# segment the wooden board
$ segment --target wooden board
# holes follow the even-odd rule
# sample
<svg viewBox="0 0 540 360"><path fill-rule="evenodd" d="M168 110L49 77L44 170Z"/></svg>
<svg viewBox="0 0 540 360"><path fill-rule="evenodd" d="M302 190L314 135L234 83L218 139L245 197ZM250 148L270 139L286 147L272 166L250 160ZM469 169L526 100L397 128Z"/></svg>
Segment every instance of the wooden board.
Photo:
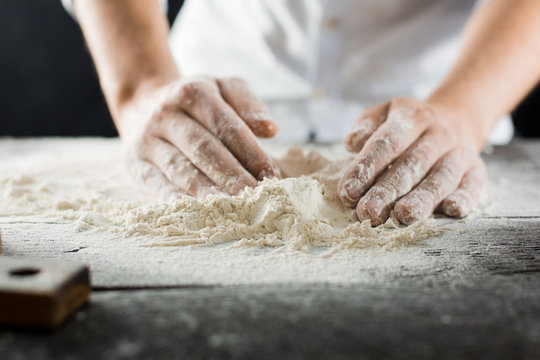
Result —
<svg viewBox="0 0 540 360"><path fill-rule="evenodd" d="M76 233L70 223L34 221L22 219L1 220L5 255L90 264L95 285L92 302L58 331L48 334L25 333L0 330L0 353L8 359L65 358L83 359L140 357L151 358L238 358L282 359L315 358L365 359L377 358L416 359L540 359L540 141L528 141L497 148L485 156L491 176L490 189L480 212L463 223L452 222L450 231L441 237L430 239L421 245L393 251L358 254L352 261L344 257L325 259L312 253L294 258L264 257L256 250L246 251L246 259L253 264L241 283L227 281L240 267L217 261L207 249L155 248L142 247L141 241L94 233ZM268 283L267 272L280 272L281 283ZM331 282L322 283L316 276L321 270L330 275ZM338 261L350 261L344 274Z"/></svg>
<svg viewBox="0 0 540 360"><path fill-rule="evenodd" d="M265 284L276 281L276 274L280 274L278 283L293 284L331 282L340 284L355 283L385 282L388 276L410 276L421 277L436 274L464 278L472 274L527 272L536 272L540 270L540 220L535 218L489 218L454 224L453 229L440 237L431 239L418 246L387 251L382 250L341 252L329 258L320 256L317 252L312 253L267 255L273 249L230 249L226 251L222 248L147 248L132 239L97 237L93 234L82 235L73 231L69 224L0 224L3 228L6 255L87 264L91 267L94 286L101 288L124 288L161 286ZM232 262L241 255L242 264Z"/></svg>
<svg viewBox="0 0 540 360"><path fill-rule="evenodd" d="M101 291L94 294L92 304L52 335L0 332L0 352L8 359L93 359L100 358L115 359L136 358L159 359L451 359L524 359L537 360L540 353L540 306L538 295L540 279L532 274L472 276L458 283L445 275L433 276L398 277L385 283L370 283L351 286L319 285L275 286L270 285L152 290Z"/></svg>

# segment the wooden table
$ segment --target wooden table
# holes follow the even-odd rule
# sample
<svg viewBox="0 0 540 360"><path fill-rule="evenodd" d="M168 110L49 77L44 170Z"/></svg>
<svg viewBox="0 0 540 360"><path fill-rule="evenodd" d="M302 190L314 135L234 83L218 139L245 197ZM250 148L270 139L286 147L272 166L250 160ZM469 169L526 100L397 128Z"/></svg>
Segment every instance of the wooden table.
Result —
<svg viewBox="0 0 540 360"><path fill-rule="evenodd" d="M517 141L508 146L496 148L485 156L490 171L492 192L497 196L495 207L468 220L440 238L431 239L418 246L382 253L374 260L358 259L358 276L353 283L323 283L312 280L284 283L221 284L198 280L194 269L194 280L173 270L178 259L157 248L152 258L135 247L113 261L95 252L108 250L106 241L95 245L99 250L89 251L84 239L79 242L67 241L70 234L65 224L0 221L4 233L4 255L89 263L94 276L94 292L90 304L55 332L31 332L0 328L0 359L163 358L349 359L395 358L412 359L540 359L540 141ZM38 237L45 241L33 241Z"/></svg>

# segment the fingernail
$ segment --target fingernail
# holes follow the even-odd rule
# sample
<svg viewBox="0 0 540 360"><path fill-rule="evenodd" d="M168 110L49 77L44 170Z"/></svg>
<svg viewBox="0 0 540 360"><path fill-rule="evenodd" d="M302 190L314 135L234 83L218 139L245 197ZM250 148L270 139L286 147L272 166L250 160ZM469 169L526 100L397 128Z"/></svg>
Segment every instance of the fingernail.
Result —
<svg viewBox="0 0 540 360"><path fill-rule="evenodd" d="M276 177L273 173L273 172L274 171L270 172L266 170L262 170L258 175L257 177L258 181L262 181L266 178L268 179L272 179Z"/></svg>
<svg viewBox="0 0 540 360"><path fill-rule="evenodd" d="M369 213L366 208L365 204L361 203L359 203L356 209L356 213L359 220L360 221L371 220L370 214Z"/></svg>
<svg viewBox="0 0 540 360"><path fill-rule="evenodd" d="M351 178L344 183L343 187L345 191L345 193L349 200L354 201L352 202L357 202L360 196L360 195L362 184L359 179L355 178Z"/></svg>
<svg viewBox="0 0 540 360"><path fill-rule="evenodd" d="M419 200L414 198L410 198L396 204L395 209L395 213L397 218L403 223L408 225L413 223L418 220L424 217L424 209L425 205Z"/></svg>
<svg viewBox="0 0 540 360"><path fill-rule="evenodd" d="M445 207L444 211L446 215L453 217L463 217L470 213L470 210L466 201L462 201L461 202L459 198L453 197L455 198L449 198L444 202Z"/></svg>
<svg viewBox="0 0 540 360"><path fill-rule="evenodd" d="M280 179L281 177L281 170L273 160L272 158L270 161L270 168L268 169L264 169L257 175L257 179L260 181L264 180L264 178L273 179Z"/></svg>
<svg viewBox="0 0 540 360"><path fill-rule="evenodd" d="M250 184L240 178L232 176L227 179L224 185L224 187L229 194L233 195L237 195L243 190L247 187L256 186L257 184L256 180L254 178L254 183Z"/></svg>
<svg viewBox="0 0 540 360"><path fill-rule="evenodd" d="M374 227L382 224L389 216L381 216L381 214L384 210L384 206L374 205L368 201L364 198L359 201L357 206L356 211L357 216L360 221L370 220L371 226Z"/></svg>
<svg viewBox="0 0 540 360"><path fill-rule="evenodd" d="M272 160L271 158L272 167L274 171L274 173L277 178L282 178L281 169L276 163L273 158Z"/></svg>
<svg viewBox="0 0 540 360"><path fill-rule="evenodd" d="M248 118L255 120L250 123L250 126L255 134L260 137L271 137L276 134L278 130L278 126L271 118L270 114L265 112L258 112L256 113L252 113Z"/></svg>
<svg viewBox="0 0 540 360"><path fill-rule="evenodd" d="M258 180L261 181L265 179L265 178L270 179L279 179L281 178L281 174L279 170L280 169L272 169L272 171L267 171L265 170L261 171L257 177Z"/></svg>
<svg viewBox="0 0 540 360"><path fill-rule="evenodd" d="M370 212L372 216L372 220L376 220L376 222L381 223L385 221L386 219L383 213L385 212L385 204L380 201L375 201L377 202L371 202L366 206L371 210Z"/></svg>
<svg viewBox="0 0 540 360"><path fill-rule="evenodd" d="M171 202L180 199L185 195L183 194L167 190L163 191L158 195L158 200L161 202Z"/></svg>
<svg viewBox="0 0 540 360"><path fill-rule="evenodd" d="M211 195L218 196L223 195L227 195L226 193L220 190L219 189L218 187L214 186L201 190L197 196L197 197L201 199L205 199L209 196Z"/></svg>
<svg viewBox="0 0 540 360"><path fill-rule="evenodd" d="M383 205L385 204L378 204L374 206L372 205L366 205L366 209L370 216L369 217L371 221L371 225L374 226L378 226L382 224L388 219L390 211L386 208L388 207Z"/></svg>

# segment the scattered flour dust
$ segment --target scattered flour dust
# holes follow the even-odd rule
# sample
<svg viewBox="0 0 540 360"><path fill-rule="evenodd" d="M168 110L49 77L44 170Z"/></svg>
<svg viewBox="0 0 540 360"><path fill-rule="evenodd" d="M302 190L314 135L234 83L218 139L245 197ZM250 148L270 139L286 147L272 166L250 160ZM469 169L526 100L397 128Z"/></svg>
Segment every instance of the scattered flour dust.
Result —
<svg viewBox="0 0 540 360"><path fill-rule="evenodd" d="M275 143L265 143L263 147L274 156L284 175L282 180L265 179L256 188L247 188L237 196L211 196L203 201L188 196L169 203L153 203L139 194L122 169L121 147L118 140L90 139L77 139L9 140L3 139L0 148L1 155L0 194L3 198L0 213L2 217L37 217L41 219L57 219L73 222L79 231L104 231L127 237L142 237L155 246L210 245L227 243L234 247L262 246L277 247L291 251L318 248L337 250L345 248L390 248L415 244L429 237L440 235L441 230L426 223L420 222L407 227L400 225L393 217L380 227L372 228L368 222L357 222L354 210L341 205L336 192L336 184L350 157L341 146L309 146L289 148Z"/></svg>

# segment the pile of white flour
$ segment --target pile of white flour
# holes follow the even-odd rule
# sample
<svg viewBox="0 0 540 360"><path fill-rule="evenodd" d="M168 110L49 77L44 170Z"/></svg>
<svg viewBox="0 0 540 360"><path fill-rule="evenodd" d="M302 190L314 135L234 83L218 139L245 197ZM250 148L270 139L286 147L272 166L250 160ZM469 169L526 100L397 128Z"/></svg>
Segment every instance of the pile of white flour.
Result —
<svg viewBox="0 0 540 360"><path fill-rule="evenodd" d="M279 180L264 180L256 188L247 188L238 196L212 196L202 202L188 196L170 203L155 203L141 196L123 171L121 146L118 140L69 139L56 142L50 140L25 140L23 146L18 145L16 153L10 153L10 140L3 140L0 150L3 171L0 175L0 216L15 218L19 216L72 222L79 231L103 231L126 237L139 237L154 245L174 246L200 244L206 246L225 242L234 247L261 246L279 247L290 250L297 250L323 247L335 249L380 247L385 248L415 244L431 236L439 235L440 230L425 223L417 223L408 227L400 226L394 218L373 229L368 222L357 222L354 210L343 206L337 197L336 184L350 157L341 146L289 148L283 145L268 143L262 144L275 158L286 178ZM48 144L38 152L34 149L44 142Z"/></svg>

